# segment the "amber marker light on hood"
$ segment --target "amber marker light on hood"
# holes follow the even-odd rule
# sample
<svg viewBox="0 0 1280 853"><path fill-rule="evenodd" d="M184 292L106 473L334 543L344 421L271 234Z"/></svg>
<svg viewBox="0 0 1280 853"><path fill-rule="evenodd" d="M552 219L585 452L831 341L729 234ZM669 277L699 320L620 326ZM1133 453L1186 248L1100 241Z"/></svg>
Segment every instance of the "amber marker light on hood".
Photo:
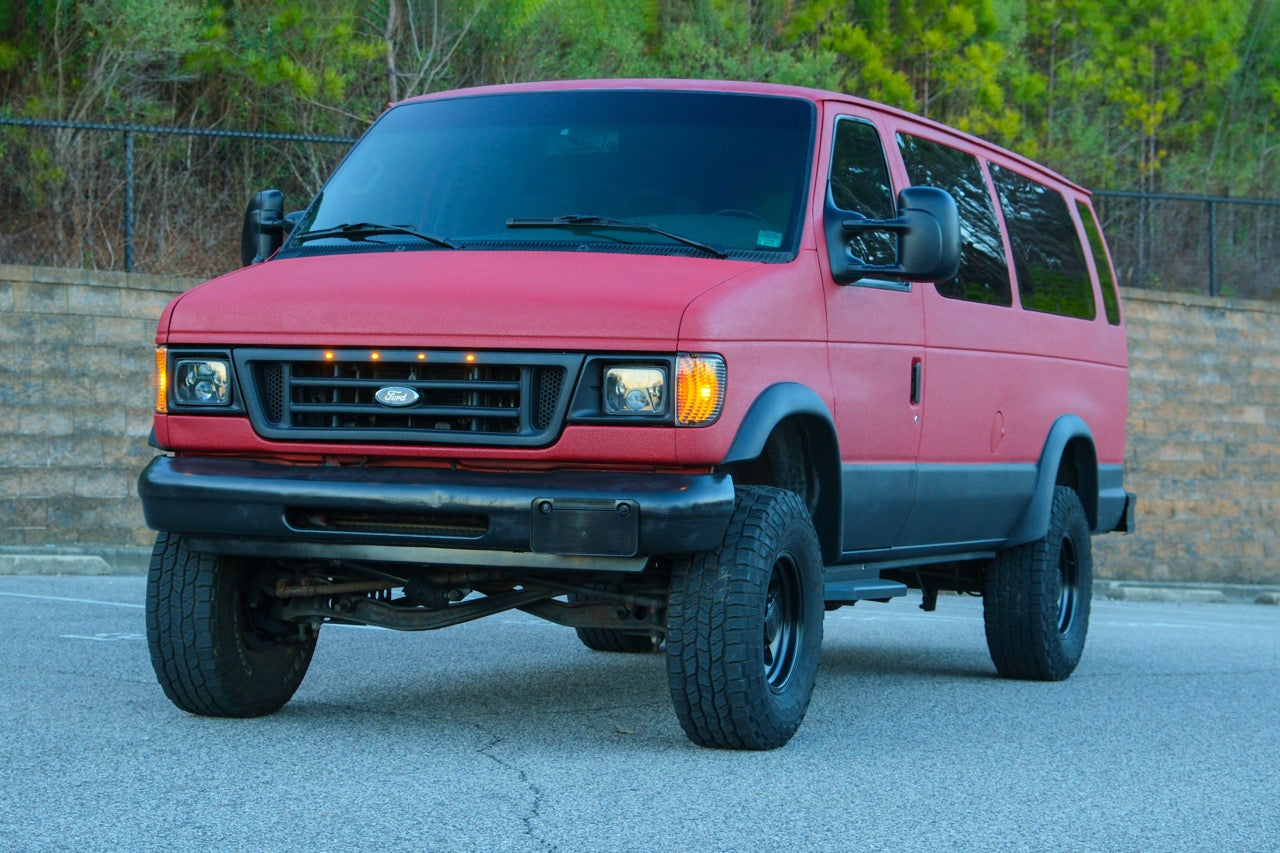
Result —
<svg viewBox="0 0 1280 853"><path fill-rule="evenodd" d="M718 418L724 401L726 373L725 361L719 356L684 354L677 358L676 402L676 423L683 426L702 426L710 424Z"/></svg>

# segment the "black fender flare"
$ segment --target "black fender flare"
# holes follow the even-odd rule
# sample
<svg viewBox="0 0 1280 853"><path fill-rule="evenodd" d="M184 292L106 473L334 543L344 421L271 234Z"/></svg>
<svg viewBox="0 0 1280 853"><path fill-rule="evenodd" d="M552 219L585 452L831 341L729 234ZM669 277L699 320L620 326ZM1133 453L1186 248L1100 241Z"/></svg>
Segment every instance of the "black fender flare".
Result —
<svg viewBox="0 0 1280 853"><path fill-rule="evenodd" d="M841 459L834 418L821 396L810 387L795 382L781 382L765 388L752 403L739 426L734 439L720 465L725 466L758 459L764 451L770 435L785 420L798 419L807 436L819 482L819 499L814 521L825 563L832 564L840 557L843 529Z"/></svg>
<svg viewBox="0 0 1280 853"><path fill-rule="evenodd" d="M1059 483L1059 472L1073 442L1079 449L1074 453L1075 467L1073 474L1077 491L1092 530L1096 527L1098 496L1097 458L1093 436L1086 423L1075 414L1060 415L1050 429L1037 465L1037 479L1033 496L1012 530L1006 545L1014 546L1039 540L1048 534L1054 487Z"/></svg>

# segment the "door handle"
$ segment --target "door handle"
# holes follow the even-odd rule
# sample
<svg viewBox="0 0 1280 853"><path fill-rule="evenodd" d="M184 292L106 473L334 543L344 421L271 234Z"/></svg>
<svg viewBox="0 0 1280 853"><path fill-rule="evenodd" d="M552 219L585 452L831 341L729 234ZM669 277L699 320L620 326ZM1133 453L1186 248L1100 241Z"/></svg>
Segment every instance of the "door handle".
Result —
<svg viewBox="0 0 1280 853"><path fill-rule="evenodd" d="M923 367L921 358L916 358L912 359L911 372L910 397L911 404L916 405L921 402L922 382L922 371Z"/></svg>

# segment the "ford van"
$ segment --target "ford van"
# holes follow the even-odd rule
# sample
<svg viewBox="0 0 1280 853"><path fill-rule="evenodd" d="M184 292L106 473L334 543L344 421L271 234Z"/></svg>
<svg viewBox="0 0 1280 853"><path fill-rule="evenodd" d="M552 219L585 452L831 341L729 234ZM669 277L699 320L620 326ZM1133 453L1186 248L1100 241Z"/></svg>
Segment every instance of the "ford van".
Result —
<svg viewBox="0 0 1280 853"><path fill-rule="evenodd" d="M824 611L865 601L889 602L915 589L926 611L944 590L982 595L987 643L995 670L1011 679L1064 680L1081 660L1090 614L1093 535L1133 529L1135 497L1123 487L1128 355L1115 275L1088 192L1035 162L925 119L839 93L752 83L623 80L510 85L431 94L390 106L303 209L289 214L279 191L262 191L250 202L241 236L244 267L175 297L158 321L153 444L161 451L138 481L147 522L158 532L148 583L146 622L153 667L168 698L189 713L237 717L272 713L295 694L326 622L428 631L516 609L573 629L591 651L664 655L675 714L690 740L709 747L763 749L785 745L802 721L817 681Z"/></svg>

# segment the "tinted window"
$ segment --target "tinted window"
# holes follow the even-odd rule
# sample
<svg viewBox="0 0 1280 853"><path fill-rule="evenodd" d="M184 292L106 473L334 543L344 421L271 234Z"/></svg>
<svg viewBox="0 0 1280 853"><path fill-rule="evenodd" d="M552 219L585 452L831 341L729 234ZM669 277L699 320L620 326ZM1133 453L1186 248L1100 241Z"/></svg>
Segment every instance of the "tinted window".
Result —
<svg viewBox="0 0 1280 853"><path fill-rule="evenodd" d="M1116 283L1112 274L1101 232L1098 226L1092 210L1081 202L1077 202L1077 209L1084 226L1100 284L1105 315L1110 324L1118 325L1120 321L1119 303L1116 288Z"/></svg>
<svg viewBox="0 0 1280 853"><path fill-rule="evenodd" d="M991 163L991 172L1010 238L1022 307L1031 310L1091 320L1096 316L1096 304L1080 241L1065 200L1061 194L1030 179Z"/></svg>
<svg viewBox="0 0 1280 853"><path fill-rule="evenodd" d="M879 136L875 127L865 122L842 118L837 124L833 151L830 182L833 202L837 207L874 219L891 219L896 213L889 174ZM896 239L889 233L869 232L850 240L850 249L855 256L870 264L892 264L896 262Z"/></svg>
<svg viewBox="0 0 1280 853"><path fill-rule="evenodd" d="M949 298L1006 306L1012 305L1012 294L1002 240L990 194L978 160L971 155L939 143L899 133L898 142L911 184L940 188L949 191L956 200L960 218L961 263L956 277L936 285L940 294Z"/></svg>
<svg viewBox="0 0 1280 853"><path fill-rule="evenodd" d="M336 237L298 241L295 236L348 223L368 222L402 226L451 241L465 249L544 249L710 255L649 231L593 224L534 227L527 221L569 216L610 218L648 224L744 257L786 261L796 252L805 205L816 124L816 107L804 99L720 93L653 91L579 90L495 94L408 103L390 109L362 138L323 189L284 253L375 251L432 248L427 242L396 234L352 241Z"/></svg>

